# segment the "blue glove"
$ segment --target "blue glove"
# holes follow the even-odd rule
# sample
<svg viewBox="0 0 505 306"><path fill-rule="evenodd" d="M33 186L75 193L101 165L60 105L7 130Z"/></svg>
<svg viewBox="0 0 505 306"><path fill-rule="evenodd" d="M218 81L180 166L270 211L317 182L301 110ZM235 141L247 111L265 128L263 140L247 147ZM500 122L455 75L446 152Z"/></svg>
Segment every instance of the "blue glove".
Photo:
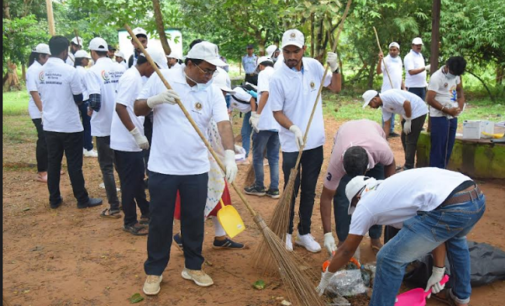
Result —
<svg viewBox="0 0 505 306"><path fill-rule="evenodd" d="M257 97L257 92L253 91L254 90L249 90L248 93L253 97L256 99Z"/></svg>

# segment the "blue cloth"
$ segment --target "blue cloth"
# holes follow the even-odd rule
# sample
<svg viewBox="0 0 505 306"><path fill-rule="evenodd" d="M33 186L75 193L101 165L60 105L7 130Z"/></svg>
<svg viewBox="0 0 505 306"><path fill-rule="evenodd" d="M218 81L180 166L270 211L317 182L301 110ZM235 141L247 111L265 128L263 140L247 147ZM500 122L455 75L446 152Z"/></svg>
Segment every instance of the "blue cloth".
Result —
<svg viewBox="0 0 505 306"><path fill-rule="evenodd" d="M79 106L78 107L81 115L84 132L83 135L83 148L89 151L93 149L92 139L91 132L91 127L90 123L91 117L87 114L89 103L89 101L85 101Z"/></svg>
<svg viewBox="0 0 505 306"><path fill-rule="evenodd" d="M242 142L242 146L244 149L246 153L246 157L247 159L250 150L251 134L253 129L251 124L250 124L249 120L251 116L251 112L250 111L246 113L245 114L243 118L243 124L241 130Z"/></svg>
<svg viewBox="0 0 505 306"><path fill-rule="evenodd" d="M431 144L429 163L430 167L447 168L452 152L455 140L455 136L457 127L457 118L449 119L445 117L430 117L431 123L431 130L430 134Z"/></svg>
<svg viewBox="0 0 505 306"><path fill-rule="evenodd" d="M270 173L270 190L278 190L279 182L279 156L280 142L278 132L274 131L261 131L258 133L253 133L253 163L255 174L255 186L259 189L264 189L264 183L263 155L266 148L267 159L269 163Z"/></svg>
<svg viewBox="0 0 505 306"><path fill-rule="evenodd" d="M255 72L256 68L257 57L254 53L250 58L248 55L243 56L242 59L242 64L244 68L245 73L247 74L251 74Z"/></svg>
<svg viewBox="0 0 505 306"><path fill-rule="evenodd" d="M418 88L411 87L407 89L409 90L408 91L415 94L421 98L421 99L425 100L426 91L426 87L422 87Z"/></svg>
<svg viewBox="0 0 505 306"><path fill-rule="evenodd" d="M451 292L463 303L468 303L471 292L470 279L470 258L466 236L481 217L485 210L485 198L483 194L477 198L466 202L446 206L427 212L418 212L417 216L405 221L402 230L393 238L384 245L377 255L377 267L372 297L369 306L394 305L396 296L400 288L406 267L409 263L425 255L443 243L447 246L447 255L450 265L451 277L455 284Z"/></svg>

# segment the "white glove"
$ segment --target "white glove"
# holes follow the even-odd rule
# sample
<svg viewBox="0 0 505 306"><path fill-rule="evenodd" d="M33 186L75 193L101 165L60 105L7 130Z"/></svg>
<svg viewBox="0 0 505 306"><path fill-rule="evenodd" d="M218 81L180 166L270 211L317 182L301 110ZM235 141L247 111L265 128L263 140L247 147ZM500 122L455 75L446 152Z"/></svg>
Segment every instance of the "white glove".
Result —
<svg viewBox="0 0 505 306"><path fill-rule="evenodd" d="M295 126L297 125L293 125L288 129L295 135L295 139L298 149L300 149L303 145L304 143L303 138L303 134L299 127Z"/></svg>
<svg viewBox="0 0 505 306"><path fill-rule="evenodd" d="M260 117L260 114L258 114L254 111L251 112L251 116L249 120L249 121L253 128L256 133L258 133L259 132L258 125Z"/></svg>
<svg viewBox="0 0 505 306"><path fill-rule="evenodd" d="M319 294L319 296L322 296L324 293L326 288L329 284L331 277L336 273L329 272L327 271L322 274L322 277L320 282L316 289L316 290Z"/></svg>
<svg viewBox="0 0 505 306"><path fill-rule="evenodd" d="M428 71L430 70L431 65L430 64L425 66L425 70Z"/></svg>
<svg viewBox="0 0 505 306"><path fill-rule="evenodd" d="M134 129L129 132L133 135L133 136L137 144L140 148L145 150L149 149L149 143L147 137L141 134L137 127L134 128Z"/></svg>
<svg viewBox="0 0 505 306"><path fill-rule="evenodd" d="M407 135L411 133L411 119L409 118L405 118L406 121L405 122L403 128L403 132Z"/></svg>
<svg viewBox="0 0 505 306"><path fill-rule="evenodd" d="M338 57L337 53L329 52L328 53L327 58L327 62L330 66L332 72L334 72L339 68Z"/></svg>
<svg viewBox="0 0 505 306"><path fill-rule="evenodd" d="M443 290L445 286L445 282L444 284L440 284L440 282L444 276L445 274L445 266L444 268L440 268L433 266L432 273L432 274L429 279L425 291L426 293L431 287L432 291L428 296L428 298L430 298L432 293L436 294Z"/></svg>
<svg viewBox="0 0 505 306"><path fill-rule="evenodd" d="M163 92L155 96L151 97L147 99L147 104L150 108L154 108L157 105L159 105L163 103L167 103L172 105L176 104L176 99L180 99L178 95L174 90L170 89Z"/></svg>
<svg viewBox="0 0 505 306"><path fill-rule="evenodd" d="M40 112L41 118L41 125L43 125L43 111Z"/></svg>
<svg viewBox="0 0 505 306"><path fill-rule="evenodd" d="M331 232L329 232L324 234L324 246L327 250L330 256L332 255L332 252L336 251L337 247L336 248L336 244Z"/></svg>
<svg viewBox="0 0 505 306"><path fill-rule="evenodd" d="M234 181L237 174L238 170L235 160L235 152L232 150L225 150L225 156L224 163L226 171L226 179L230 184Z"/></svg>

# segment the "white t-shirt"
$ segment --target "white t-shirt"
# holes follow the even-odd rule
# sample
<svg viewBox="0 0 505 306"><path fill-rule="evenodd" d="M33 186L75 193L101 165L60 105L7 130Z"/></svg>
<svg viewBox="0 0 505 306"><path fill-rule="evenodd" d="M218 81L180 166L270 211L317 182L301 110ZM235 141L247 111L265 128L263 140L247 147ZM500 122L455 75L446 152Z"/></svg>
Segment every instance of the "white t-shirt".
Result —
<svg viewBox="0 0 505 306"><path fill-rule="evenodd" d="M115 111L116 93L117 85L121 76L123 75L125 68L121 65L107 57L103 57L98 59L94 65L87 71L85 78L87 90L89 95L96 94L100 94L101 98L101 107L99 111L94 111L91 118L92 136L102 137L110 136L113 111Z"/></svg>
<svg viewBox="0 0 505 306"><path fill-rule="evenodd" d="M83 131L83 127L80 119L79 110L74 100L73 95L78 95L82 93L82 89L81 80L75 68L66 64L62 59L54 57L50 57L40 70L38 88L41 96L43 109L43 127L44 131L58 132L63 133L73 133Z"/></svg>
<svg viewBox="0 0 505 306"><path fill-rule="evenodd" d="M34 61L32 65L30 66L26 72L26 88L28 92L29 96L29 102L28 109L31 119L41 119L41 113L34 101L30 93L32 91L38 91L39 72L43 68L38 61Z"/></svg>
<svg viewBox="0 0 505 306"><path fill-rule="evenodd" d="M272 112L271 108L271 104L268 99L261 113L258 125L258 130L272 130L279 131L280 126L275 119ZM258 78L258 97L257 101L259 106L260 97L263 92L269 92L269 82L271 77L275 71L272 67L267 67L259 73Z"/></svg>
<svg viewBox="0 0 505 306"><path fill-rule="evenodd" d="M430 79L430 82L427 89L436 92L435 99L437 101L443 106L449 108L458 107L457 98L457 86L461 81L460 76L457 76L451 80L447 79L446 75L443 71L444 66L435 72L434 72ZM435 117L450 116L430 106L430 116Z"/></svg>
<svg viewBox="0 0 505 306"><path fill-rule="evenodd" d="M82 66L77 66L76 69L79 74L81 79L81 83L83 87L83 101L85 101L89 100L89 95L87 90L85 81L86 69Z"/></svg>
<svg viewBox="0 0 505 306"><path fill-rule="evenodd" d="M242 113L246 113L251 111L250 101L253 97L241 87L236 86L233 90L236 92L234 94L230 95L230 109L236 109Z"/></svg>
<svg viewBox="0 0 505 306"><path fill-rule="evenodd" d="M405 101L409 101L411 105L411 119L415 119L423 115L427 114L428 110L425 102L420 98L416 95L407 91L402 90L398 89L391 89L379 94L383 104L382 109L383 119L386 121L390 119L393 114L400 114L404 119L406 116L405 111L403 107Z"/></svg>
<svg viewBox="0 0 505 306"><path fill-rule="evenodd" d="M405 56L404 60L405 72L406 72L405 77L405 86L408 88L412 87L415 88L421 88L427 86L426 77L426 71L424 70L420 73L414 75L410 75L408 71L414 69L422 68L426 67L424 58L421 53L417 53L412 50Z"/></svg>
<svg viewBox="0 0 505 306"><path fill-rule="evenodd" d="M143 83L142 78L137 68L133 66L125 72L119 80L116 98L116 103L126 106L128 114L132 122L143 135L144 133L144 116L137 117L134 112L134 103L142 88ZM137 144L133 136L122 122L114 108L111 129L110 147L114 150L129 152L140 152L142 150Z"/></svg>
<svg viewBox="0 0 505 306"><path fill-rule="evenodd" d="M390 225L400 229L403 225L403 222L415 216L420 211L431 211L438 207L449 195L452 191L462 183L471 179L469 177L457 172L431 167L413 169L401 172L392 176L385 180L373 190L363 193L361 198L352 216L350 227L349 234L364 236L372 225Z"/></svg>
<svg viewBox="0 0 505 306"><path fill-rule="evenodd" d="M128 69L128 65L126 61L123 60L120 64L121 65L127 70Z"/></svg>
<svg viewBox="0 0 505 306"><path fill-rule="evenodd" d="M206 173L210 170L208 152L204 144L178 105L162 104L153 108L153 134L148 169L155 172L170 175L192 175ZM212 118L217 123L229 120L225 100L221 91L215 86L209 86L202 90L197 90L197 86L190 87L186 80L183 69L161 69L162 73L168 82L178 94L181 101L203 134L207 136L207 131ZM153 74L142 89L138 99L146 99L167 90L157 74Z"/></svg>
<svg viewBox="0 0 505 306"><path fill-rule="evenodd" d="M277 70L283 66L284 60L283 56L282 51L281 51L277 59L277 60L274 65L274 70Z"/></svg>
<svg viewBox="0 0 505 306"><path fill-rule="evenodd" d="M382 85L381 92L394 88L395 89L401 89L402 81L403 68L403 64L400 56L398 55L395 59L388 54L384 59L385 63L387 67L387 72L384 66L384 62L381 63L381 67L383 74L383 81ZM388 71L391 81L390 82L388 75ZM390 86L392 81L393 87Z"/></svg>
<svg viewBox="0 0 505 306"><path fill-rule="evenodd" d="M75 59L74 53L73 55L69 50L68 55L68 56L65 62L67 62L65 63L71 66L74 67Z"/></svg>
<svg viewBox="0 0 505 306"><path fill-rule="evenodd" d="M303 58L303 71L294 71L284 64L270 77L270 84L269 101L272 111L281 111L297 126L305 133L311 113L325 69L317 60L310 58ZM325 136L322 105L322 100L320 96L316 108L307 139L307 142L304 150L309 150L324 145L325 140ZM294 134L290 131L281 126L279 134L281 145L282 152L298 152ZM328 73L322 85L329 86L332 78L332 74Z"/></svg>

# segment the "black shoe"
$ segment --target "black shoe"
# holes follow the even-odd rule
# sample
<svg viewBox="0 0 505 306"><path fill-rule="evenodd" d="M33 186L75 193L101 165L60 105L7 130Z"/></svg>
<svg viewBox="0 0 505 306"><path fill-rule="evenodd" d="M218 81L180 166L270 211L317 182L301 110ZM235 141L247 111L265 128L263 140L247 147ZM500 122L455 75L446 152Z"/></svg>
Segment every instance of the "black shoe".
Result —
<svg viewBox="0 0 505 306"><path fill-rule="evenodd" d="M180 235L180 233L178 233L173 236L174 241L181 249L183 248L182 239Z"/></svg>
<svg viewBox="0 0 505 306"><path fill-rule="evenodd" d="M266 191L266 195L274 199L276 199L280 197L280 194L278 189L269 189Z"/></svg>
<svg viewBox="0 0 505 306"><path fill-rule="evenodd" d="M389 135L389 137L399 137L400 135L394 132L390 132Z"/></svg>
<svg viewBox="0 0 505 306"><path fill-rule="evenodd" d="M214 239L213 246L213 248L218 249L242 249L245 247L244 244L239 243L235 242L228 238L224 239L226 240L220 240Z"/></svg>
<svg viewBox="0 0 505 306"><path fill-rule="evenodd" d="M102 205L102 199L100 198L89 198L88 202L83 204L79 204L78 203L77 208L82 209L89 208L97 206Z"/></svg>
<svg viewBox="0 0 505 306"><path fill-rule="evenodd" d="M60 199L55 203L50 203L50 207L53 209L56 209L61 206L63 200L60 196Z"/></svg>
<svg viewBox="0 0 505 306"><path fill-rule="evenodd" d="M263 196L267 193L266 192L265 188L259 188L254 185L247 187L244 188L244 191L246 194L259 196Z"/></svg>

